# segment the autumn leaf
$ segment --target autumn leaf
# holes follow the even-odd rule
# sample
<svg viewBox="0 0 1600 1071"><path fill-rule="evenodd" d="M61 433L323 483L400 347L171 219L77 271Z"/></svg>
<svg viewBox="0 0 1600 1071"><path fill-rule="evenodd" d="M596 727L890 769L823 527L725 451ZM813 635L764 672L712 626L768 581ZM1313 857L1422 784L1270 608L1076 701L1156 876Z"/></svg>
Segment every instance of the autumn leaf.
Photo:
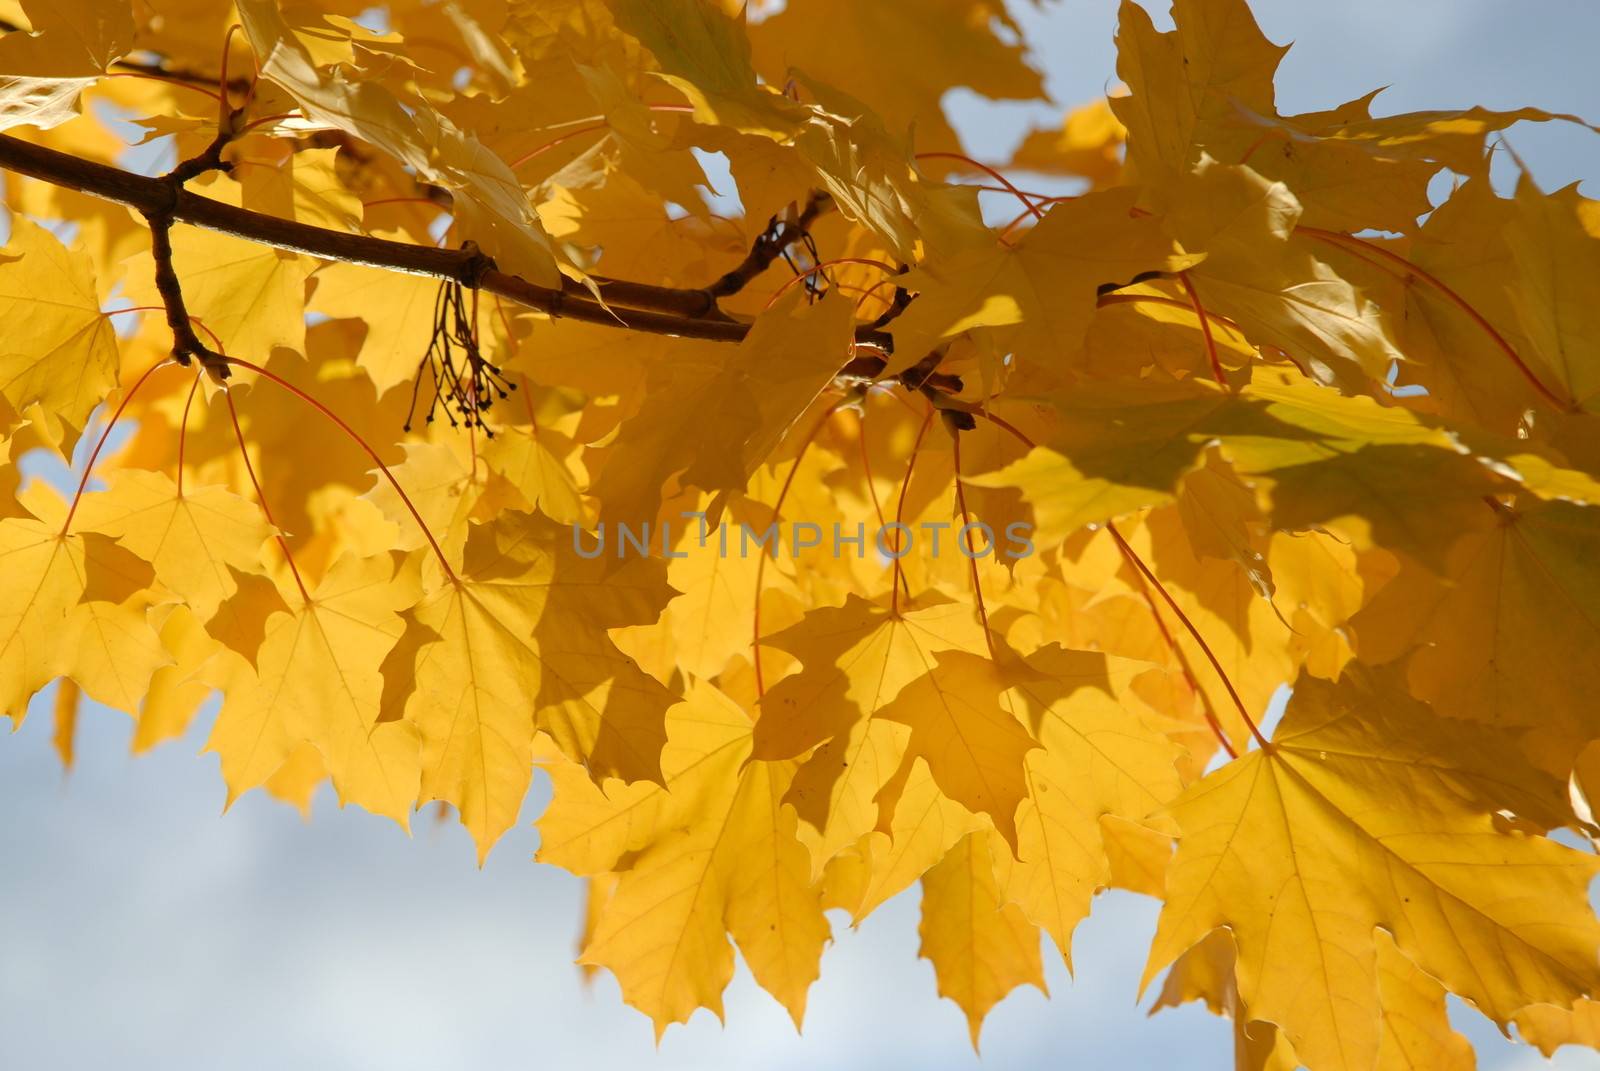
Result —
<svg viewBox="0 0 1600 1071"><path fill-rule="evenodd" d="M1264 506L1276 525L1291 530L1325 524L1365 547L1376 542L1404 549L1435 564L1465 532L1490 525L1491 513L1482 500L1501 486L1497 465L1477 461L1447 430L1403 411L1320 388L1292 375L1231 392L1197 382L1141 390L1139 416L1133 419L1118 410L1136 403L1125 385L1080 390L1063 400L1051 441L999 473L974 482L1020 487L1034 505L1043 537L1056 538L1085 525L1175 500L1175 487L1204 460L1204 449L1214 443L1245 479L1257 479Z"/></svg>
<svg viewBox="0 0 1600 1071"><path fill-rule="evenodd" d="M714 6L689 0L670 0L663 4L649 4L631 0L622 0L614 6L619 28L638 39L661 64L660 76L684 93L694 103L697 120L781 140L792 134L805 113L768 86L758 84L742 17L730 16Z"/></svg>
<svg viewBox="0 0 1600 1071"><path fill-rule="evenodd" d="M844 730L859 717L875 717L913 681L934 670L939 650L981 650L983 640L969 614L957 604L945 603L905 610L876 606L854 597L841 608L817 609L793 627L765 641L798 657L803 671L779 682L761 701L762 716L757 723L755 754L763 758L791 758ZM831 713L833 718L817 718L818 710Z"/></svg>
<svg viewBox="0 0 1600 1071"><path fill-rule="evenodd" d="M636 586L599 587L597 569L586 582L579 571L559 568L578 559L549 527L506 525L473 528L467 537L460 576L440 577L412 610L384 675L406 689L405 720L415 725L422 738L422 798L452 802L478 843L480 859L515 820L530 779L534 731L544 728L573 760L586 763L596 778L621 775L631 780L657 780L668 693L615 647L603 630L631 622L670 590L646 573Z"/></svg>
<svg viewBox="0 0 1600 1071"><path fill-rule="evenodd" d="M635 524L655 519L663 486L674 476L683 485L710 491L740 488L789 427L831 380L844 350L848 305L841 300L824 301L811 308L800 304L798 292L763 316L741 346L697 350L647 373L647 399L641 411L621 426L614 446L591 490L605 507L602 519Z"/></svg>
<svg viewBox="0 0 1600 1071"><path fill-rule="evenodd" d="M849 91L871 104L892 130L915 126L924 149L959 147L955 134L945 121L941 105L944 94L956 85L965 86L993 99L1032 99L1043 90L1037 74L1023 62L1018 46L1006 43L991 30L990 19L1014 30L1002 5L945 2L911 5L899 1L875 5L842 4L833 0L811 0L786 7L751 30L758 63L770 82L780 85L788 70L795 69ZM886 44L913 59L884 63Z"/></svg>
<svg viewBox="0 0 1600 1071"><path fill-rule="evenodd" d="M1181 834L1146 978L1219 925L1232 928L1240 951L1236 976L1247 1015L1281 1024L1299 1057L1311 1067L1370 1066L1377 1058L1383 1000L1377 986L1375 928L1384 927L1418 967L1501 1023L1531 1000L1568 1004L1591 987L1599 930L1587 908L1587 887L1596 870L1591 856L1496 825L1495 813L1524 795L1539 774L1507 765L1502 743L1462 737L1398 688L1392 674L1356 673L1333 685L1302 678L1270 749L1253 753L1192 785L1171 807Z"/></svg>
<svg viewBox="0 0 1600 1071"><path fill-rule="evenodd" d="M417 727L406 722L379 722L382 681L378 670L404 628L397 611L410 605L415 597L402 583L391 583L393 566L386 557L365 560L348 557L340 559L316 587L288 611L269 619L258 662L259 692L253 701L268 709L267 717L280 718L287 737L315 745L342 803L353 802L407 826L409 811L415 806L420 768Z"/></svg>
<svg viewBox="0 0 1600 1071"><path fill-rule="evenodd" d="M185 231L174 239L174 259L190 281L185 293L191 309L218 338L225 352L264 359L276 346L298 351L305 348L304 287L310 266L300 257L203 231ZM153 287L135 286L129 296L142 305L159 304L160 297ZM137 279L148 277L146 272L134 267Z"/></svg>
<svg viewBox="0 0 1600 1071"><path fill-rule="evenodd" d="M906 754L926 760L942 792L971 811L989 813L1000 833L1014 846L1018 837L1014 813L1027 792L1024 771L1027 756L1039 746L1017 717L1001 704L1005 683L1002 668L982 657L957 651L935 653L936 663L928 672L913 681L874 716L907 725L911 730Z"/></svg>
<svg viewBox="0 0 1600 1071"><path fill-rule="evenodd" d="M52 663L59 635L84 592L86 581L82 541L63 537L58 526L30 517L0 520L0 561L4 561L4 611L0 615L0 704L15 726L25 717L28 699L55 676Z"/></svg>
<svg viewBox="0 0 1600 1071"><path fill-rule="evenodd" d="M0 391L19 412L36 402L80 428L97 402L117 383L118 345L109 320L101 314L97 285L87 256L72 253L41 228L23 219L14 223L10 239L0 254L0 314L13 324L0 357Z"/></svg>
<svg viewBox="0 0 1600 1071"><path fill-rule="evenodd" d="M1595 511L1559 502L1528 502L1495 511L1493 522L1465 540L1452 557L1448 584L1407 566L1352 619L1364 657L1382 660L1415 648L1406 670L1414 692L1451 716L1507 726L1547 725L1575 732L1586 739L1596 730L1585 697L1596 684L1593 654L1600 642L1600 580L1594 568Z"/></svg>
<svg viewBox="0 0 1600 1071"><path fill-rule="evenodd" d="M1013 246L988 239L980 246L922 266L901 284L922 294L895 326L898 359L890 367L909 367L945 338L980 327L1012 327L1010 343L1031 360L1045 361L1056 348L1074 349L1093 316L1099 286L1127 283L1143 273L1181 271L1202 259L1184 254L1151 219L1129 216L1135 200L1128 191L1108 191L1053 206L1043 220Z"/></svg>
<svg viewBox="0 0 1600 1071"><path fill-rule="evenodd" d="M1129 687L1135 664L1119 662L1099 655L1047 646L1029 658L1030 675L1014 688L1043 746L1026 754L1026 799L1017 817L1016 859L1003 879L1006 893L1029 920L1047 931L1070 966L1072 931L1089 912L1091 896L1112 883L1117 834L1104 823L1119 818L1139 824L1152 817L1179 788L1176 747L1135 710L1119 700L1118 691Z"/></svg>
<svg viewBox="0 0 1600 1071"><path fill-rule="evenodd" d="M942 861L924 876L920 955L932 961L938 978L940 994L956 1002L967 1016L971 1040L976 1050L982 1021L992 1006L1018 986L1029 983L1046 992L1037 931L1015 905L1002 901L996 881L986 832L973 832L962 839Z"/></svg>
<svg viewBox="0 0 1600 1071"><path fill-rule="evenodd" d="M511 269L551 283L557 276L546 238L506 163L486 151L469 133L461 131L419 98L402 100L377 83L349 79L331 63L324 65L306 43L327 32L314 27L303 33L286 21L271 0L242 4L239 17L262 63L262 73L289 93L311 121L364 138L462 195L457 208L464 228Z"/></svg>
<svg viewBox="0 0 1600 1071"><path fill-rule="evenodd" d="M209 620L238 587L233 571L261 572L261 548L272 532L258 507L219 486L181 489L163 474L133 470L117 474L107 491L90 495L83 501L78 528L83 531L104 533L117 539L121 545L151 563L160 582L184 599L202 621Z"/></svg>
<svg viewBox="0 0 1600 1071"><path fill-rule="evenodd" d="M309 308L335 318L360 318L366 323L366 333L356 360L380 394L411 381L418 371L435 323L439 290L438 284L421 278L396 279L388 274L351 265L330 264L315 272L315 290ZM383 315L371 312L381 306Z"/></svg>
<svg viewBox="0 0 1600 1071"><path fill-rule="evenodd" d="M134 47L135 25L130 5L119 3L72 2L46 4L33 0L22 7L31 24L31 32L13 28L0 41L0 94L0 130L23 125L49 129L75 117L80 92L97 81L113 62Z"/></svg>
<svg viewBox="0 0 1600 1071"><path fill-rule="evenodd" d="M732 935L760 984L786 1006L798 1027L829 929L810 878L805 852L794 836L794 817L779 805L794 766L787 763L749 762L750 723L745 713L710 686L698 685L669 715L669 741L663 753L664 786L613 783L601 793L575 768L557 766L558 801L540 822L541 856L583 873L622 872L584 948L582 963L606 967L619 977L625 998L654 1019L657 1034L703 1005L721 1014L721 994L733 976Z"/></svg>

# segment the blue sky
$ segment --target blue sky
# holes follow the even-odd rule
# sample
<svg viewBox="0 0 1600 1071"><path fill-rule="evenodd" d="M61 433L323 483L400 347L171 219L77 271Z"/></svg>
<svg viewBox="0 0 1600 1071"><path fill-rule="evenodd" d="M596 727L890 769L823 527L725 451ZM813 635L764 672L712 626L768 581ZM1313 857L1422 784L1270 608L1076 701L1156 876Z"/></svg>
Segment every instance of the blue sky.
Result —
<svg viewBox="0 0 1600 1071"><path fill-rule="evenodd" d="M888 904L855 933L838 920L802 1037L743 971L727 997L728 1027L704 1011L655 1048L649 1022L623 1005L607 977L585 989L571 963L581 904L577 880L531 862L538 797L480 872L461 829L419 816L413 838L359 811L339 812L325 793L312 823L256 794L222 816L223 791L213 757L196 757L205 729L148 757L128 758L129 720L99 708L85 712L78 769L64 777L51 753L48 692L20 731L0 743L0 1067L138 1069L214 1065L239 1068L579 1067L976 1068L958 1009L936 998L931 968L917 958L915 893ZM1600 88L1591 53L1600 35L1600 3L1578 0L1340 0L1257 0L1258 17L1273 40L1298 42L1283 66L1279 98L1285 111L1326 107L1388 83L1381 110L1523 104L1600 116ZM1134 993L1156 906L1134 895L1108 894L1077 935L1077 981L1048 954L1050 998L1023 989L990 1015L981 1067L1162 1067L1221 1071L1232 1066L1226 1025L1192 1008L1147 1018ZM1065 104L1092 98L1112 81L1113 0L1058 0L1042 14L1019 4L1055 96ZM1521 126L1509 136L1547 190L1600 172L1600 140L1575 129ZM1031 122L1052 118L1049 109L988 105L955 93L951 109L977 156L1001 160ZM1480 1045L1485 1069L1548 1067L1534 1052L1506 1047L1480 1018L1466 1012L1459 1020ZM1566 1049L1556 1066L1600 1069L1600 1056Z"/></svg>

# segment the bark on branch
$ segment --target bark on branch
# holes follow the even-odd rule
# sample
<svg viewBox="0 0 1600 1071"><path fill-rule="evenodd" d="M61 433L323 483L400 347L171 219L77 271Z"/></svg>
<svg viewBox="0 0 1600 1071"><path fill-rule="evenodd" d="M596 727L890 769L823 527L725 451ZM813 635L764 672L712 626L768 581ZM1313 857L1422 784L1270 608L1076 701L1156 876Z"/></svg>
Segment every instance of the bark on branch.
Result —
<svg viewBox="0 0 1600 1071"><path fill-rule="evenodd" d="M716 341L740 342L752 325L730 319L718 309L713 288L678 289L628 281L596 278L604 303L596 300L583 285L566 279L560 289L541 286L494 268L493 259L474 248L441 249L321 228L231 206L185 189L175 191L165 179L141 176L0 133L0 168L129 206L145 215L165 215L171 220L314 257L449 280L499 295L547 315L637 331ZM890 334L869 325L856 328L855 341L887 353L893 351Z"/></svg>
<svg viewBox="0 0 1600 1071"><path fill-rule="evenodd" d="M175 206L183 194L185 182L213 170L228 170L231 166L222 160L222 152L227 145L237 112L229 112L224 118L216 138L199 155L181 162L170 172L157 180L166 192L166 202L160 206L140 209L151 232L155 284L163 302L169 327L173 337L172 356L185 367L195 358L219 381L230 375L225 357L206 346L195 334L173 260L171 237Z"/></svg>

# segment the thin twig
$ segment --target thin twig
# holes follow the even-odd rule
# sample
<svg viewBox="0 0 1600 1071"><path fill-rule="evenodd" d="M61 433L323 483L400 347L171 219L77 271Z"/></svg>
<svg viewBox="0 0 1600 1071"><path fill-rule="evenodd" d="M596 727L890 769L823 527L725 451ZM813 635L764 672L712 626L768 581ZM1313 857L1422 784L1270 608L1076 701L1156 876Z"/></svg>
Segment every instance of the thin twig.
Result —
<svg viewBox="0 0 1600 1071"><path fill-rule="evenodd" d="M186 367L195 358L219 381L230 374L223 356L200 341L193 328L174 263L171 230L176 217L175 212L187 181L214 170L227 171L230 166L222 160L222 153L233 136L234 123L242 111L229 109L226 99L218 96L224 114L217 134L202 152L182 162L156 181L167 196L163 203L140 207L150 229L155 285L162 300L173 341L171 352L175 360Z"/></svg>
<svg viewBox="0 0 1600 1071"><path fill-rule="evenodd" d="M704 290L714 300L736 294L761 274L791 245L805 235L816 218L831 207L833 203L831 196L821 191L813 191L794 219L780 220L775 216L753 244L745 259L735 268L725 274Z"/></svg>

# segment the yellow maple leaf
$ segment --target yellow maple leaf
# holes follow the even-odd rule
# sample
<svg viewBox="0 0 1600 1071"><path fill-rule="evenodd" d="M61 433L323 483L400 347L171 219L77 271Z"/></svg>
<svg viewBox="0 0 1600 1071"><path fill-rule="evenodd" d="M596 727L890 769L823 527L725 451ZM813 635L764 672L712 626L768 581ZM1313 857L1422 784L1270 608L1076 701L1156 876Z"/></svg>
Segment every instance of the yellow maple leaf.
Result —
<svg viewBox="0 0 1600 1071"><path fill-rule="evenodd" d="M1153 219L1130 217L1137 196L1128 188L1089 195L1053 206L1043 220L1013 245L1003 244L985 231L978 245L926 262L899 282L921 295L895 324L896 353L890 371L912 366L944 339L977 327L1011 327L1008 341L1022 356L1040 362L1052 361L1063 350L1074 350L1094 315L1099 286L1127 284L1143 272L1179 272L1203 259L1183 253Z"/></svg>
<svg viewBox="0 0 1600 1071"><path fill-rule="evenodd" d="M361 266L335 263L320 267L314 275L316 286L308 308L332 317L361 319L367 326L356 360L381 395L399 385L410 383L419 371L434 329L440 283L420 277L400 277Z"/></svg>
<svg viewBox="0 0 1600 1071"><path fill-rule="evenodd" d="M1532 1004L1518 1012L1515 1020L1519 1035L1535 1046L1548 1058L1553 1057L1558 1049L1569 1044L1593 1048L1600 1042L1600 1002L1583 998L1569 1008L1547 1004Z"/></svg>
<svg viewBox="0 0 1600 1071"><path fill-rule="evenodd" d="M681 484L705 490L740 490L791 425L829 383L847 358L850 304L831 297L813 306L803 306L798 289L758 320L747 339L736 348L707 344L650 371L644 406L624 423L590 491L602 502L602 521L636 524L655 520L665 483L674 476Z"/></svg>
<svg viewBox="0 0 1600 1071"><path fill-rule="evenodd" d="M103 536L88 535L83 538L85 576L82 601L70 612L60 636L55 663L59 672L72 679L91 699L137 717L143 697L151 690L153 674L172 661L151 623L152 609L167 598L157 591L151 566Z"/></svg>
<svg viewBox="0 0 1600 1071"><path fill-rule="evenodd" d="M115 537L123 547L151 563L161 584L180 596L202 622L208 621L238 588L232 569L256 574L263 571L261 549L273 533L259 507L219 486L180 488L163 473L128 469L112 474L107 491L85 495L74 524L83 532L99 532Z"/></svg>
<svg viewBox="0 0 1600 1071"><path fill-rule="evenodd" d="M1128 132L1113 112L1108 99L1101 99L1066 112L1059 129L1037 129L1028 134L1013 153L1010 166L1030 171L1081 177L1090 181L1096 188L1107 185L1119 174L1123 166L1122 153Z"/></svg>
<svg viewBox="0 0 1600 1071"><path fill-rule="evenodd" d="M1004 890L1030 920L1047 931L1070 966L1072 930L1089 912L1091 896L1112 883L1115 834L1102 825L1105 818L1119 817L1137 823L1150 817L1178 792L1177 748L1116 692L1126 687L1138 664L1051 646L1035 652L1027 662L1032 674L1015 685L1015 693L1035 725L1041 748L1026 755L1027 796L1017 816L1016 862L1004 873Z"/></svg>
<svg viewBox="0 0 1600 1071"><path fill-rule="evenodd" d="M693 102L697 120L781 140L792 135L806 113L771 87L758 84L742 15L735 17L699 0L664 0L652 4L636 0L617 0L612 6L619 28L637 38L661 63L661 76Z"/></svg>
<svg viewBox="0 0 1600 1071"><path fill-rule="evenodd" d="M1468 1040L1451 1028L1445 1005L1445 991L1401 953L1388 933L1381 930L1376 934L1378 985L1382 1016L1376 1071L1406 1071L1420 1067L1468 1071L1477 1066ZM1236 1067L1253 1071L1293 1071L1301 1065L1282 1030L1269 1021L1244 1021L1234 977L1236 954L1231 934L1216 930L1180 957L1169 972L1153 1011L1195 1000L1203 1001L1213 1013L1233 1018Z"/></svg>
<svg viewBox="0 0 1600 1071"><path fill-rule="evenodd" d="M987 658L960 651L935 652L935 663L926 673L914 679L872 716L907 725L911 729L906 754L924 759L943 793L972 811L988 814L1006 841L1015 848L1017 840L1016 810L1027 794L1025 765L1028 755L1040 746L1015 714L1003 705L1001 698L1009 682L1003 669Z"/></svg>
<svg viewBox="0 0 1600 1071"><path fill-rule="evenodd" d="M507 270L541 285L559 285L559 278L546 237L511 168L419 97L402 100L377 82L353 80L333 63L349 45L323 27L301 28L286 21L273 0L247 0L239 5L240 19L260 61L261 74L289 93L310 121L362 138L458 194L455 210L463 233L479 242Z"/></svg>
<svg viewBox="0 0 1600 1071"><path fill-rule="evenodd" d="M860 837L853 853L845 851L830 861L830 866L852 859L852 853L859 861L857 880L848 890L840 889L839 905L851 912L853 922L858 924L877 908L912 885L950 853L961 839L971 833L991 831L985 821L940 792L924 759L916 758L903 762L875 796L879 813L876 827Z"/></svg>
<svg viewBox="0 0 1600 1071"><path fill-rule="evenodd" d="M289 594L290 609L269 619L259 655L257 691L241 701L262 707L262 717L279 720L289 740L312 743L322 755L317 780L327 771L342 804L353 802L408 827L420 777L419 738L416 727L408 722L379 722L382 688L380 667L405 628L397 612L415 602L415 592L393 579L393 564L387 556L365 559L341 557L310 592Z"/></svg>
<svg viewBox="0 0 1600 1071"><path fill-rule="evenodd" d="M1600 579L1593 550L1600 533L1596 510L1559 502L1518 501L1518 505L1490 515L1494 522L1470 534L1451 556L1445 582L1413 566L1405 567L1352 619L1363 658L1383 662L1418 647L1408 663L1408 680L1415 694L1454 716L1507 726L1543 725L1573 731L1586 740L1597 730L1589 698L1600 685L1600 670L1593 653L1600 648Z"/></svg>
<svg viewBox="0 0 1600 1071"><path fill-rule="evenodd" d="M1271 44L1261 33L1245 0L1174 0L1172 11L1176 29L1169 33L1157 33L1149 12L1131 0L1123 0L1118 9L1117 73L1132 93L1111 100L1112 110L1129 131L1129 158L1146 182L1161 181L1190 170L1204 150L1215 127L1244 108L1260 114L1275 114L1273 76L1287 48Z"/></svg>
<svg viewBox="0 0 1600 1071"><path fill-rule="evenodd" d="M29 698L55 676L63 629L86 587L83 539L62 535L60 524L29 517L0 519L0 599L0 708L11 718L14 728L24 718Z"/></svg>
<svg viewBox="0 0 1600 1071"><path fill-rule="evenodd" d="M116 383L119 360L117 340L109 320L101 314L96 282L86 254L70 252L46 230L22 218L13 221L10 239L0 254L0 311L9 325L0 352L0 392L19 412L36 402L73 425L81 428L94 407Z"/></svg>
<svg viewBox="0 0 1600 1071"><path fill-rule="evenodd" d="M635 561L632 574L607 578L598 559L585 562L570 550L570 534L525 517L513 525L510 515L496 525L472 528L466 537L460 575L438 578L408 615L407 630L384 669L386 684L402 689L404 716L422 735L422 798L452 802L477 843L480 861L515 819L530 781L535 729L546 730L572 760L586 763L594 777L660 778L659 754L670 693L619 651L604 631L656 615L671 591L648 562Z"/></svg>
<svg viewBox="0 0 1600 1071"><path fill-rule="evenodd" d="M969 833L922 878L923 892L920 955L933 963L940 995L955 1001L967 1017L971 1042L976 1050L982 1023L991 1008L1018 986L1032 984L1048 995L1043 973L1038 930L1015 904L1005 902L995 878L988 832Z"/></svg>
<svg viewBox="0 0 1600 1071"><path fill-rule="evenodd" d="M798 624L762 641L794 655L802 663L802 672L778 681L761 700L755 739L755 756L770 759L794 757L832 737L845 733L857 720L877 716L910 683L934 669L938 650L984 651L982 634L968 608L940 600L914 609L884 608L853 595L843 607L814 609Z"/></svg>
<svg viewBox="0 0 1600 1071"><path fill-rule="evenodd" d="M304 290L311 263L297 255L206 230L184 228L175 232L172 238L174 264L184 280L184 294L189 311L219 338L223 352L263 363L276 346L303 352L305 348ZM161 306L162 298L155 286L153 265L149 253L143 253L130 266L129 297L142 306Z"/></svg>
<svg viewBox="0 0 1600 1071"><path fill-rule="evenodd" d="M1040 539L1056 539L1084 525L1174 501L1177 484L1203 464L1206 447L1215 443L1240 475L1257 484L1274 526L1290 530L1324 524L1365 548L1377 543L1397 547L1435 565L1465 533L1490 525L1483 497L1506 487L1492 458L1480 462L1447 430L1401 409L1381 406L1370 399L1347 397L1291 374L1263 377L1237 393L1200 380L1138 387L1124 383L1087 386L1060 396L1054 430L1046 445L995 474L972 479L983 486L1019 486L1035 507Z"/></svg>
<svg viewBox="0 0 1600 1071"><path fill-rule="evenodd" d="M1495 812L1533 796L1522 784L1538 776L1508 760L1505 743L1463 736L1397 687L1394 676L1351 668L1337 685L1302 677L1270 749L1251 753L1192 785L1170 808L1181 833L1146 979L1218 926L1231 927L1238 946L1237 982L1247 1017L1279 1023L1300 1059L1312 1069L1374 1065L1380 1047L1382 999L1378 984L1376 929L1387 930L1406 957L1501 1024L1530 1001L1569 1003L1595 986L1600 929L1587 907L1587 884L1600 867L1592 858L1525 832L1497 828Z"/></svg>
<svg viewBox="0 0 1600 1071"><path fill-rule="evenodd" d="M1015 29L1003 5L962 0L893 0L867 5L831 0L802 0L787 6L751 30L757 61L771 84L781 85L792 68L841 87L869 102L890 129L899 131L915 126L921 147L934 150L960 146L941 107L945 93L959 84L992 99L1028 99L1043 95L1041 77L1024 60L1022 49L1001 39L993 30L998 26Z"/></svg>
<svg viewBox="0 0 1600 1071"><path fill-rule="evenodd" d="M1225 166L1207 156L1175 185L1163 213L1163 223L1186 250L1205 254L1189 281L1194 296L1208 312L1231 318L1255 344L1275 347L1311 366L1347 361L1378 380L1388 374L1391 364L1406 359L1382 310L1316 255L1319 251L1311 239L1295 232L1304 210L1288 186L1268 180L1244 165Z"/></svg>
<svg viewBox="0 0 1600 1071"><path fill-rule="evenodd" d="M822 914L820 889L813 888L806 853L795 837L793 813L779 804L794 769L791 763L749 762L751 721L733 702L702 683L669 716L669 742L662 756L664 786L611 784L603 794L578 770L555 768L556 800L541 822L541 856L586 874L621 870L614 890L599 912L581 962L610 969L619 978L625 999L652 1017L658 1034L704 1005L721 1015L721 998L733 972L732 936L759 983L788 1009L798 1027L830 928Z"/></svg>
<svg viewBox="0 0 1600 1071"><path fill-rule="evenodd" d="M12 29L0 40L0 111L0 130L21 125L51 128L75 117L78 97L111 63L132 49L136 32L132 10L128 3L75 0L65 3L45 3L32 0L23 6L32 30Z"/></svg>

